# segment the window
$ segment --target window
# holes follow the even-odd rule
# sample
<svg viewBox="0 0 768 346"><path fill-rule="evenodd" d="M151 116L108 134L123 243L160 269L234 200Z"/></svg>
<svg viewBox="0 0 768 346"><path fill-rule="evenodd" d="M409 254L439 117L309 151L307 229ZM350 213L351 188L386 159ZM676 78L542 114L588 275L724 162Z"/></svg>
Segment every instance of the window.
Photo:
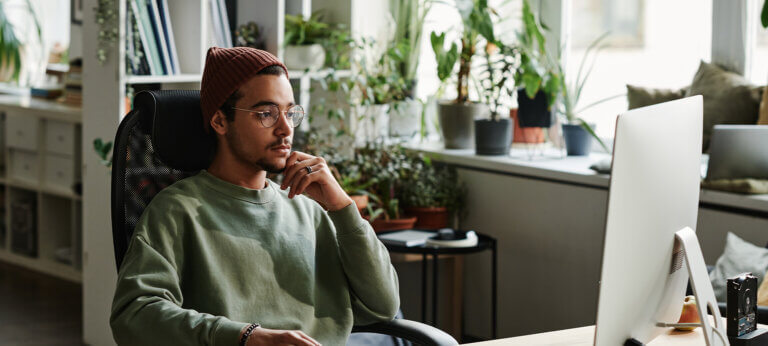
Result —
<svg viewBox="0 0 768 346"><path fill-rule="evenodd" d="M759 16L764 1L757 1L753 10L748 14L757 17L753 20L747 22L754 25L750 30L754 30L754 46L752 50L751 61L751 68L748 76L750 81L757 85L765 85L768 81L768 53L768 29L762 27Z"/></svg>
<svg viewBox="0 0 768 346"><path fill-rule="evenodd" d="M653 88L681 88L690 84L701 60L709 61L711 52L712 0L629 0L623 1L597 0L572 1L571 28L565 39L571 39L570 49L566 63L566 73L568 80L575 77L588 45L605 32L609 32L609 36L604 42L607 46L596 55L594 67L584 89L577 109L611 96L625 94L627 84ZM615 130L615 117L628 108L625 95L584 110L579 115L589 122L596 124L598 134L603 137L613 137Z"/></svg>

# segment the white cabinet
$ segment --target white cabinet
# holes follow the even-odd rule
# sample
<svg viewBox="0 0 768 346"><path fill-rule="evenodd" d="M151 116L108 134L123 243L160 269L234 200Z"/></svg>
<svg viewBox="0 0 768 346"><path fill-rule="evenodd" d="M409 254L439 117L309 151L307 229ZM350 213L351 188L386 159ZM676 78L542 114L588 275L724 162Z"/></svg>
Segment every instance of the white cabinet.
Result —
<svg viewBox="0 0 768 346"><path fill-rule="evenodd" d="M75 282L81 282L81 257L82 201L77 184L81 181L81 119L80 109L52 102L15 96L0 96L0 130L5 143L1 142L0 168L0 207L0 261L8 262Z"/></svg>

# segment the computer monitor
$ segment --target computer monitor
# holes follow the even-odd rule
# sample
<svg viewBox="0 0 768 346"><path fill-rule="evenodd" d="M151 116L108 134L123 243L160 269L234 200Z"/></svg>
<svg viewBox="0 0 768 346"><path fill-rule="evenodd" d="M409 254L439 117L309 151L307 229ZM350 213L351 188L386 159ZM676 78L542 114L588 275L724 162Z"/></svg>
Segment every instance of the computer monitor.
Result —
<svg viewBox="0 0 768 346"><path fill-rule="evenodd" d="M624 112L617 119L605 232L595 334L595 346L622 345L630 337L645 344L668 329L656 327L657 322L676 323L680 317L689 275L683 263L682 251L675 247L675 233L686 227L696 230L699 196L702 136L702 96L695 96Z"/></svg>
<svg viewBox="0 0 768 346"><path fill-rule="evenodd" d="M709 158L707 174L707 180L743 178L768 179L768 151L764 149L768 148L768 125L715 125L713 131L709 149Z"/></svg>

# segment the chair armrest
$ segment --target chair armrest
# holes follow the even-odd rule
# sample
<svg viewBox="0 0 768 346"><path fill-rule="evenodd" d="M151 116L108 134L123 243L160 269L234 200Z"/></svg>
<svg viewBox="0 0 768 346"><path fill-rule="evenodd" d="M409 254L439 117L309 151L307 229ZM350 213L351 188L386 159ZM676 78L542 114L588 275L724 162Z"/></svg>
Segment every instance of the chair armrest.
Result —
<svg viewBox="0 0 768 346"><path fill-rule="evenodd" d="M395 319L387 322L383 322L362 326L354 326L352 332L355 333L362 332L382 334L396 337L404 339L416 344L428 346L458 345L458 342L448 334L434 327L421 323L409 320L401 319Z"/></svg>

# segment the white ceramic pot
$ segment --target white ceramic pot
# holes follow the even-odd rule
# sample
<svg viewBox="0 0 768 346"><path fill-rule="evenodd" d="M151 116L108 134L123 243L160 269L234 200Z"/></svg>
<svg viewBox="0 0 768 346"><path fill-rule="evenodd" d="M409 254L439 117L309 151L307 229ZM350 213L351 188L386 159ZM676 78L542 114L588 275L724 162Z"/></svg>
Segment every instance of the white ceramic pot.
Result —
<svg viewBox="0 0 768 346"><path fill-rule="evenodd" d="M285 47L284 54L284 62L287 68L293 70L319 69L323 67L325 62L325 52L323 48L320 44L313 44L311 45L290 45Z"/></svg>
<svg viewBox="0 0 768 346"><path fill-rule="evenodd" d="M421 102L417 100L407 100L399 102L393 103L390 108L389 127L389 134L393 137L403 137L412 138L418 135L421 128L421 117L423 108Z"/></svg>

